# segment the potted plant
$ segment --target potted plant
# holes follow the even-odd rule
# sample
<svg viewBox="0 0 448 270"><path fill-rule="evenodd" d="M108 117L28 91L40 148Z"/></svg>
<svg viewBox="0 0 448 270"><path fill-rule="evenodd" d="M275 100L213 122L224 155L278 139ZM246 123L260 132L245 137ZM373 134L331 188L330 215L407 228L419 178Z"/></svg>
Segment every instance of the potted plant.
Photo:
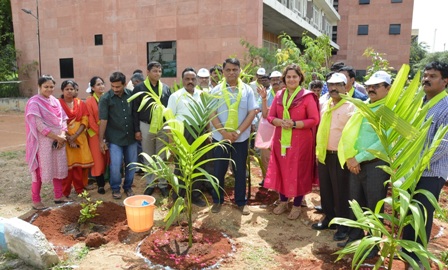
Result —
<svg viewBox="0 0 448 270"><path fill-rule="evenodd" d="M352 98L343 97L356 105L375 130L382 144L386 150L386 154L369 150L373 155L389 164L380 167L391 176L387 183L391 189L391 195L378 202L375 209L362 209L356 201L349 201L356 220L341 218L334 218L330 224L338 224L362 229L368 231L369 235L360 240L353 242L337 252L338 260L348 254L354 254L352 267L358 269L375 246L380 247L380 255L373 269L378 269L384 265L388 259L387 269L392 269L393 260L395 256L408 262L414 269L418 269L417 262L403 252L403 249L414 252L419 258L425 269L430 269L430 261L434 262L442 269L443 265L426 247L416 242L401 239L403 228L407 225L412 225L423 242L427 243L425 229L426 214L412 197L419 192L426 195L437 211L441 210L434 196L428 191L414 189L435 150L448 130L448 126L438 130L433 142L429 147L425 147L425 141L429 127L431 123L431 118L426 120L427 108L420 106L424 93L420 85L420 73L416 74L413 80L405 87L410 66L404 65L400 70L389 92L384 105L373 113L364 103ZM388 211L382 212L383 206L387 206Z"/></svg>

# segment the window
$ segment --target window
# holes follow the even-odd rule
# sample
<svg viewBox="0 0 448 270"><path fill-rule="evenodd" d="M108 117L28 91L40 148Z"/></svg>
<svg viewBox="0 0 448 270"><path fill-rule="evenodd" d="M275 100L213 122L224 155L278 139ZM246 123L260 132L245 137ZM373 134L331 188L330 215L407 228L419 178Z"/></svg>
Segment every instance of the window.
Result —
<svg viewBox="0 0 448 270"><path fill-rule="evenodd" d="M358 35L368 35L369 26L367 25L358 25Z"/></svg>
<svg viewBox="0 0 448 270"><path fill-rule="evenodd" d="M74 71L73 62L73 58L61 58L63 59L59 59L60 69L60 78L74 78Z"/></svg>
<svg viewBox="0 0 448 270"><path fill-rule="evenodd" d="M365 5L370 4L370 0L359 0L359 4L361 5Z"/></svg>
<svg viewBox="0 0 448 270"><path fill-rule="evenodd" d="M98 34L94 36L94 38L95 46L98 46L103 45L103 36L102 34Z"/></svg>
<svg viewBox="0 0 448 270"><path fill-rule="evenodd" d="M402 3L402 0L391 0L391 3Z"/></svg>
<svg viewBox="0 0 448 270"><path fill-rule="evenodd" d="M399 35L401 32L401 24L390 24L389 33L391 35Z"/></svg>
<svg viewBox="0 0 448 270"><path fill-rule="evenodd" d="M154 61L161 63L162 67L162 77L177 77L177 71L176 48L176 41L166 41L164 42L147 42L147 62Z"/></svg>

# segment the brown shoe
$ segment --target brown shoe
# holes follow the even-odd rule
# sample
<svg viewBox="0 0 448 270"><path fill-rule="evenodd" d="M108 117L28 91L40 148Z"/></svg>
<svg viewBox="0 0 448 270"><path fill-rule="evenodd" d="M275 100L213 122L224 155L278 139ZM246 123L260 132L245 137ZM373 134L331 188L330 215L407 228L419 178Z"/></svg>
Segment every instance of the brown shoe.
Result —
<svg viewBox="0 0 448 270"><path fill-rule="evenodd" d="M288 203L289 202L285 201L286 202L280 201L278 205L274 208L273 213L277 215L279 215L285 212L286 210L287 212L288 207Z"/></svg>
<svg viewBox="0 0 448 270"><path fill-rule="evenodd" d="M42 210L49 208L45 206L42 202L37 202L39 203L34 203L33 202L32 207L34 210L39 210L37 211Z"/></svg>
<svg viewBox="0 0 448 270"><path fill-rule="evenodd" d="M300 216L301 212L301 207L293 206L290 213L287 217L288 219L293 220L297 219Z"/></svg>

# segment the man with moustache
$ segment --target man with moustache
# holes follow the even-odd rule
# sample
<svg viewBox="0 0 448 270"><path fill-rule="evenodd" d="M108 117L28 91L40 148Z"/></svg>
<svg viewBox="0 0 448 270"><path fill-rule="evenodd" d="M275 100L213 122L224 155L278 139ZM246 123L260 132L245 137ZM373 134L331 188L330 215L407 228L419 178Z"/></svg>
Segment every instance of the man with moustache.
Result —
<svg viewBox="0 0 448 270"><path fill-rule="evenodd" d="M267 127L263 124L259 124L257 136L259 132L261 136L264 132L260 129L272 127L270 135L271 140L275 128L272 124L268 123L266 119L268 115L269 109L272 103L276 93L281 89L281 78L282 74L278 71L274 71L269 75L270 81L270 87L268 88L264 85L260 85L257 89L258 93L260 97L258 101L258 105L261 109L262 116L264 121L265 119ZM267 170L268 165L271 152L270 148L260 148L260 156L263 167ZM263 180L259 184L262 188L264 184L264 179L266 175L266 170L263 173Z"/></svg>
<svg viewBox="0 0 448 270"><path fill-rule="evenodd" d="M167 141L168 139L164 131L159 128L163 125L163 117L160 111L154 111L153 109L154 105L148 106L148 105L155 101L151 96L144 107L140 110L140 106L145 96L143 93L132 101L132 115L134 123L135 140L141 141L143 153L144 152L150 156L159 154L162 159L166 158L166 151L160 152L164 145L163 141ZM143 82L135 86L133 93L134 94L142 92L150 92L157 96L160 100L163 106L166 107L171 93L169 87L161 82L160 80L162 73L162 65L158 62L152 61L147 64L147 77ZM145 195L152 195L156 186L152 185L156 175L146 175L144 177L148 186L147 187L144 192ZM158 186L163 197L167 197L168 195L167 183L166 179L159 179Z"/></svg>
<svg viewBox="0 0 448 270"><path fill-rule="evenodd" d="M428 147L433 141L436 133L440 127L448 125L448 98L446 90L448 82L448 64L435 61L429 64L424 68L423 81L423 89L426 94L423 100L423 106L429 107L426 119L432 117L432 122L428 132L425 147ZM414 190L425 190L431 192L438 201L440 193L447 179L448 173L448 134L444 138L440 143L430 160L430 165L424 171ZM421 194L417 194L412 198L421 203L420 207L424 207L427 212L427 220L425 229L428 242L433 224L434 208L425 195ZM415 230L410 224L404 228L402 238L411 241L415 241ZM403 250L415 260L419 262L418 258L414 253ZM417 241L422 244L422 240L418 237ZM421 269L423 268L420 263ZM406 269L412 269L411 267Z"/></svg>
<svg viewBox="0 0 448 270"><path fill-rule="evenodd" d="M224 179L229 164L228 157L233 161L232 165L235 179L235 202L243 215L249 215L250 211L247 205L246 192L246 161L248 153L248 144L250 133L250 127L256 113L257 106L252 89L247 85L243 83L239 76L241 71L239 59L233 58L227 58L223 64L223 79L221 83L213 89L212 94L220 97L222 103L212 117L212 137L214 142L227 141L228 143L214 149L214 157L218 159L214 161L214 176L219 180L219 195L214 191L212 194L213 202L212 213L218 213L224 201Z"/></svg>
<svg viewBox="0 0 448 270"><path fill-rule="evenodd" d="M132 113L131 104L127 101L132 95L130 90L125 89L126 79L125 75L120 72L115 72L110 76L111 90L103 94L99 101L99 116L100 120L99 133L100 150L104 154L107 149L109 149L110 157L110 176L109 180L112 191L112 197L119 200L122 196L120 191L121 177L121 170L124 158L125 168L125 177L123 185L123 189L128 197L134 195L132 188L135 170L133 165L137 160L137 142L134 137L134 125L132 117ZM106 139L109 144L109 146L106 145Z"/></svg>
<svg viewBox="0 0 448 270"><path fill-rule="evenodd" d="M312 224L312 228L316 230L333 229L338 228L333 237L334 241L341 241L347 238L348 228L344 226L328 226L329 222L336 217L349 218L349 205L348 201L349 197L347 191L349 188L349 178L350 172L346 166L341 167L337 156L338 144L342 134L342 131L355 110L356 107L351 103L343 99L339 94L348 94L346 89L347 77L340 73L334 73L327 82L330 99L320 99L321 119L316 138L316 155L318 159L318 169L322 210L325 215L324 219L320 222Z"/></svg>
<svg viewBox="0 0 448 270"><path fill-rule="evenodd" d="M356 112L345 125L339 143L337 152L340 164L342 166L346 165L350 171L349 182L349 200L356 200L361 207L366 207L373 210L378 202L386 197L388 187L383 184L389 178L388 174L377 166L387 165L385 162L377 158L367 150L375 150L385 153L385 150L372 126L360 112ZM365 82L367 91L370 99L366 102L368 107L374 112L381 107L384 103L391 86L391 76L384 71L377 71ZM361 239L365 236L363 230L358 228L351 228L349 231L349 237L346 242L338 243L338 246L343 247L350 242ZM374 257L377 253L379 248L374 248L367 257ZM353 212L350 212L350 218L355 219Z"/></svg>
<svg viewBox="0 0 448 270"><path fill-rule="evenodd" d="M182 81L184 87L180 89L174 93L169 97L167 108L172 111L177 120L182 121L186 125L190 125L193 123L189 123L187 119L189 118L194 119L192 112L191 114L190 104L192 103L192 99L197 102L201 102L201 98L202 90L196 88L197 78L196 73L194 69L188 66L182 73ZM201 197L201 193L199 192L200 182L196 182L193 186L192 203L200 207L206 206L205 201ZM191 144L195 141L195 136L189 132L186 127L184 130L184 135L188 143ZM179 194L172 194L175 200L179 196L185 196L185 189L181 189ZM176 165L175 174L179 175L180 173L178 169L178 164L179 163L175 162ZM205 71L209 71L205 69Z"/></svg>

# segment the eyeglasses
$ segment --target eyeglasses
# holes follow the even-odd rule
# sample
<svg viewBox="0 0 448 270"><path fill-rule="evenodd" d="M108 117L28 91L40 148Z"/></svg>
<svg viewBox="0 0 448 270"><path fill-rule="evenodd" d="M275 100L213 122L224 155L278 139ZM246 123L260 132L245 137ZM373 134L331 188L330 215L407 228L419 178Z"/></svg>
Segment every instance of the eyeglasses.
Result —
<svg viewBox="0 0 448 270"><path fill-rule="evenodd" d="M375 90L379 89L381 87L385 85L382 83L379 84L370 85L366 85L365 87L366 89L373 88Z"/></svg>

